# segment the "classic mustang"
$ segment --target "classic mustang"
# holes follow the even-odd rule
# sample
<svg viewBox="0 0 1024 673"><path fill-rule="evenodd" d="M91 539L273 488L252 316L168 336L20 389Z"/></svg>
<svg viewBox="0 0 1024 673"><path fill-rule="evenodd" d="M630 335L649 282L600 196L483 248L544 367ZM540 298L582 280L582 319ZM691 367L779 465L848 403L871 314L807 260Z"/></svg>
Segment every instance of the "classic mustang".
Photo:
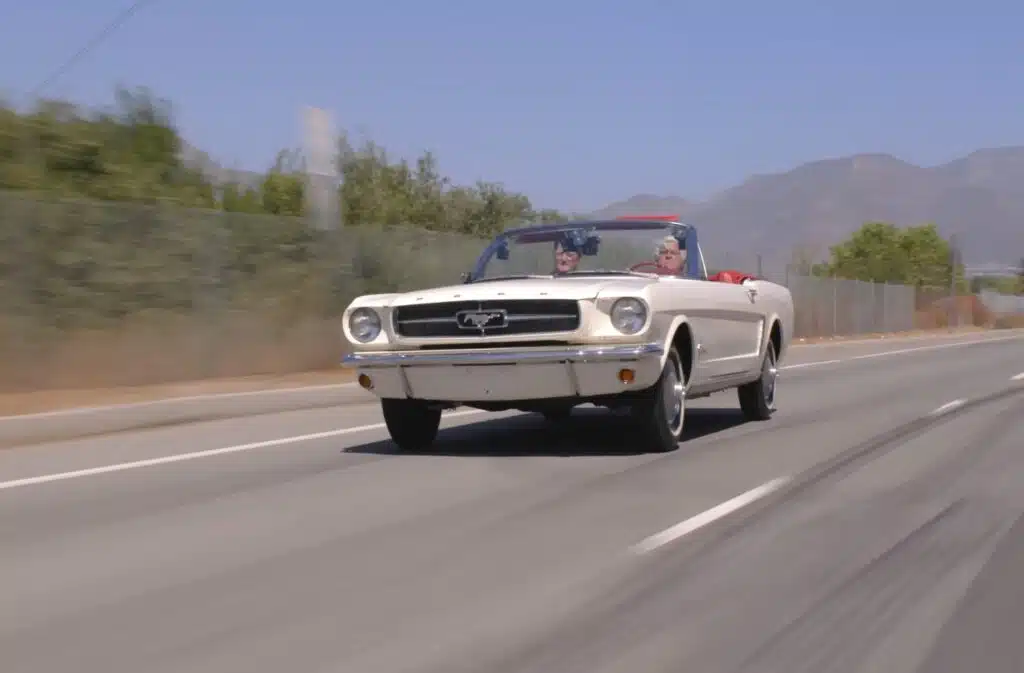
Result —
<svg viewBox="0 0 1024 673"><path fill-rule="evenodd" d="M357 369L360 385L380 398L386 425L393 440L406 451L425 450L435 439L443 409L462 405L490 411L513 409L540 413L553 422L566 418L575 406L588 403L609 408L629 408L638 423L637 441L650 451L671 451L682 438L687 400L736 387L741 410L749 419L766 420L774 413L777 366L788 350L793 328L793 302L787 287L734 272L723 272L709 278L695 228L672 217L633 217L524 227L498 234L458 285L402 293L360 296L343 314L343 333L355 350L343 362Z"/></svg>

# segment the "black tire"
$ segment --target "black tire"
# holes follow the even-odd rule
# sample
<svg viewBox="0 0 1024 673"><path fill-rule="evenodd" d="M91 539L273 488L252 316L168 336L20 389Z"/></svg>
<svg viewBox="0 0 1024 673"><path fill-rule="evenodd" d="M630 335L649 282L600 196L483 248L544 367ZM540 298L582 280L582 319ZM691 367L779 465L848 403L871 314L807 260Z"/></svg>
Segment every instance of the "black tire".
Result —
<svg viewBox="0 0 1024 673"><path fill-rule="evenodd" d="M543 416L548 423L557 424L565 423L571 416L573 409L573 407L567 405L565 406L557 406L546 409L541 412Z"/></svg>
<svg viewBox="0 0 1024 673"><path fill-rule="evenodd" d="M682 438L686 412L686 387L685 374L680 355L674 346L669 351L662 373L657 383L645 392L644 398L634 405L632 412L640 427L640 438L645 450L661 453L675 451Z"/></svg>
<svg viewBox="0 0 1024 673"><path fill-rule="evenodd" d="M769 340L762 363L761 376L755 381L738 387L738 397L741 409L746 419L754 421L762 421L770 419L776 409L775 400L778 374L777 365L777 355L773 341Z"/></svg>
<svg viewBox="0 0 1024 673"><path fill-rule="evenodd" d="M431 408L424 403L416 400L384 398L380 401L386 426L392 439L402 451L411 452L421 451L430 447L436 438L442 413L440 408Z"/></svg>

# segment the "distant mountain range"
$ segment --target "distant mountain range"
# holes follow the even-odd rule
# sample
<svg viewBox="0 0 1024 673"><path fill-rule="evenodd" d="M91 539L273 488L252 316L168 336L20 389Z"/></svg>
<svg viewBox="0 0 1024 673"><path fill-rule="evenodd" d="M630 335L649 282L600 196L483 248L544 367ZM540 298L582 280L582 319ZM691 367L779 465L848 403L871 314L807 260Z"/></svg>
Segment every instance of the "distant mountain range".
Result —
<svg viewBox="0 0 1024 673"><path fill-rule="evenodd" d="M709 253L717 258L758 253L776 265L791 260L796 250L824 260L829 246L841 241L867 221L880 220L903 226L935 221L943 235L957 234L965 260L972 264L990 263L1017 264L1024 255L1024 146L977 150L965 157L935 167L920 167L886 154L863 154L811 162L782 173L757 175L702 202L671 195L639 194L603 207L592 215L606 217L624 214L675 213L698 226ZM216 182L231 180L254 186L263 178L258 172L224 169L203 152L187 145L182 154L187 164L200 168Z"/></svg>
<svg viewBox="0 0 1024 673"><path fill-rule="evenodd" d="M639 194L600 209L595 216L615 216L623 214L676 213L699 227L703 241L713 250L746 252L752 250L774 260L789 261L797 248L820 258L827 256L828 246L843 240L866 221L879 220L903 226L935 221L943 235L957 234L965 260L970 264L992 262L1015 264L1024 256L1024 146L978 150L963 158L936 167L920 167L886 154L865 154L810 162L783 173L754 176L737 186L722 191L704 203L679 197Z"/></svg>

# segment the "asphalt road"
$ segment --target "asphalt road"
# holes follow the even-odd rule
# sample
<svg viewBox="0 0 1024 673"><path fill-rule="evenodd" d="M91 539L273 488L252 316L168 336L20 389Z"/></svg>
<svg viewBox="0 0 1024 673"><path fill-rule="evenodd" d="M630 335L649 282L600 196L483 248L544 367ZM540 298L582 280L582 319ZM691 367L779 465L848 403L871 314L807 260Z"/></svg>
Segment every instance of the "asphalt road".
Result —
<svg viewBox="0 0 1024 673"><path fill-rule="evenodd" d="M0 451L0 668L5 673L47 672L156 673L622 672L885 673L1020 673L1024 666L1024 417L1024 364L1024 334L806 347L793 351L779 385L779 413L768 423L742 423L733 392L691 403L686 442L672 455L633 453L627 423L602 411L581 409L565 428L551 428L535 415L452 413L432 455L398 456L386 439L375 405L357 405L169 427Z"/></svg>

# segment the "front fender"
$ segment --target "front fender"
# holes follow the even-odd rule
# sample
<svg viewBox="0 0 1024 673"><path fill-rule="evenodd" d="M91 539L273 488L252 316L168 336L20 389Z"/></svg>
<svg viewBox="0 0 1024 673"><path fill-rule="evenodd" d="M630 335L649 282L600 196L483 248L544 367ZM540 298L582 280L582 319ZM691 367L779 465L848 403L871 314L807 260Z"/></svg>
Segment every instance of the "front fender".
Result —
<svg viewBox="0 0 1024 673"><path fill-rule="evenodd" d="M689 373L687 379L687 385L693 380L698 361L697 354L697 337L693 332L689 322L685 314L675 314L677 315L656 316L652 326L657 336L650 341L656 341L664 346L664 351L660 359L660 364L663 369L667 360L669 351L680 329L690 329L690 348L688 353L680 353L684 360L689 359Z"/></svg>
<svg viewBox="0 0 1024 673"><path fill-rule="evenodd" d="M794 327L794 310L792 296L788 288L768 281L754 281L760 292L761 301L766 303L762 312L764 320L764 333L761 340L759 355L763 358L771 336L771 329L774 323L778 323L781 336L779 353L775 354L779 363L783 361L789 349L792 339Z"/></svg>

